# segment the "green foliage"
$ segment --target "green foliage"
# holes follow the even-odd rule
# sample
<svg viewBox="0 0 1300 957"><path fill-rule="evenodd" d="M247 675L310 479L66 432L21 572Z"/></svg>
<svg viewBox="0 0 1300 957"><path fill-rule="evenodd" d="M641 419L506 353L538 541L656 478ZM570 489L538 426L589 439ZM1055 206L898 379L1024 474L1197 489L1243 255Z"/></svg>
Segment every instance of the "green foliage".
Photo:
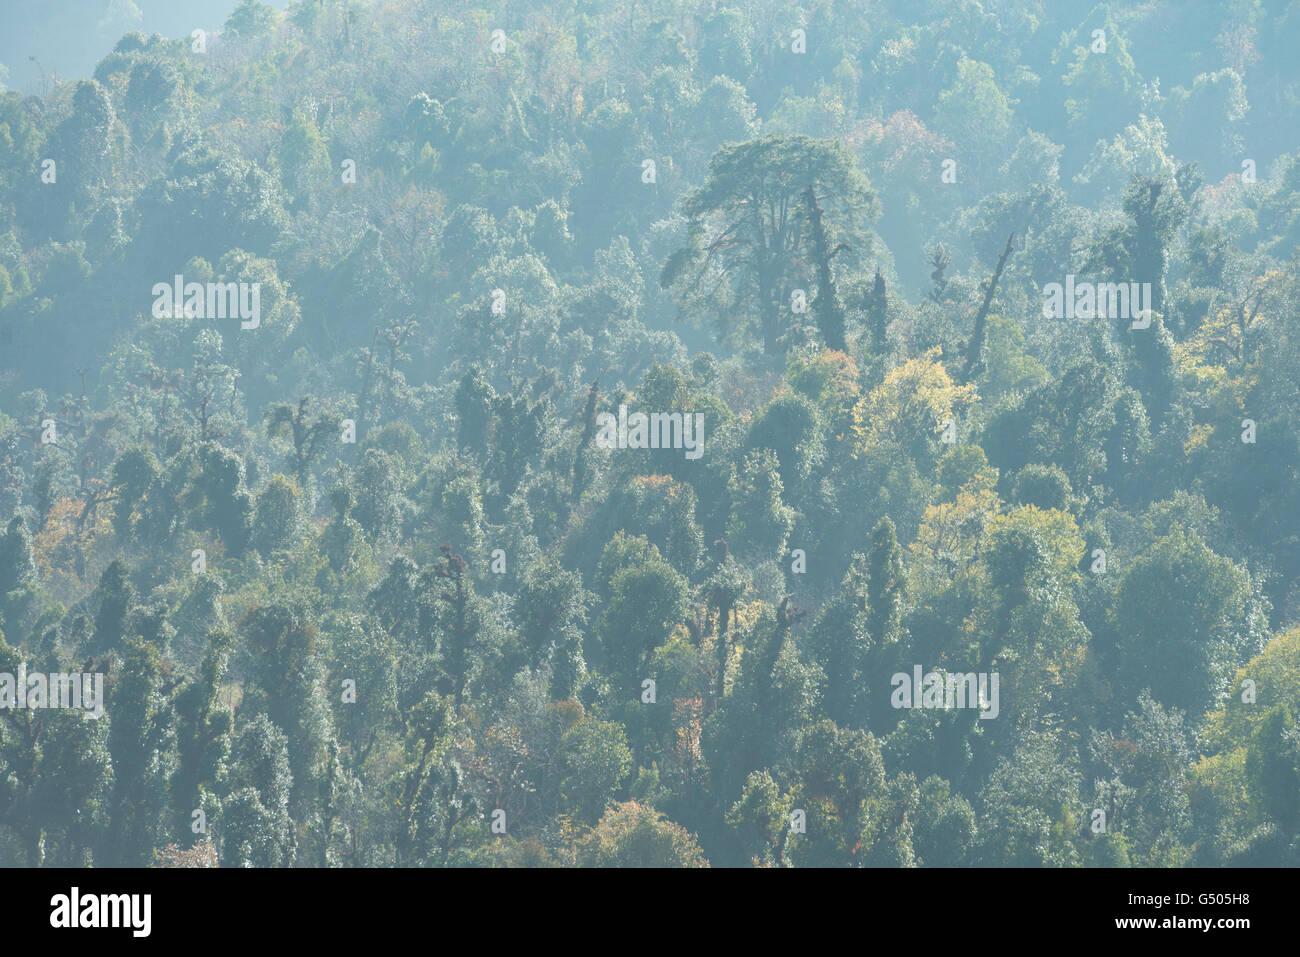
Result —
<svg viewBox="0 0 1300 957"><path fill-rule="evenodd" d="M579 844L577 854L578 864L589 867L609 867L684 868L707 867L708 863L689 833L653 810L632 801L613 807L602 817L599 824Z"/></svg>
<svg viewBox="0 0 1300 957"><path fill-rule="evenodd" d="M1265 613L1258 605L1247 573L1225 557L1216 556L1194 532L1186 533L1176 529L1135 560L1121 582L1116 598L1115 623L1119 660L1118 683L1132 694L1149 686L1156 700L1187 711L1202 702L1215 700L1226 688L1236 662L1260 647Z"/></svg>
<svg viewBox="0 0 1300 957"><path fill-rule="evenodd" d="M240 3L206 43L124 30L130 3L87 21L83 4L56 1L5 10L8 76L0 107L0 866L640 866L1068 867L1294 866L1300 841L1300 524L1300 344L1293 305L1300 300L1300 108L1287 18L1270 4L1097 6L998 3L548 4L542 16L504 17L473 3ZM105 675L106 715L5 704L19 673ZM1047 284L1149 284L1151 315L1045 316ZM994 701L905 705L893 692L918 669L950 680L996 676ZM164 305L174 283L257 288L258 319ZM608 443L621 410L704 422L696 443Z"/></svg>

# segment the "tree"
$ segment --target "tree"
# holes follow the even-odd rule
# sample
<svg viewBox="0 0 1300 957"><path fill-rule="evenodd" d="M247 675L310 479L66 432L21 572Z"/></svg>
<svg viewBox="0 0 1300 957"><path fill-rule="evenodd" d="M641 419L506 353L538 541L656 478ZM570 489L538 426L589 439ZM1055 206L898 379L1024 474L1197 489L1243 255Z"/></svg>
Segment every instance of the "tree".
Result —
<svg viewBox="0 0 1300 957"><path fill-rule="evenodd" d="M726 818L728 825L738 832L738 838L753 864L763 866L774 866L783 862L785 843L790 832L791 798L782 794L779 787L768 771L755 771L748 776L741 797L729 810Z"/></svg>
<svg viewBox="0 0 1300 957"><path fill-rule="evenodd" d="M324 140L312 119L300 111L295 111L281 139L279 151L283 185L287 194L298 199L293 205L302 208L307 197L315 194L319 188L333 173Z"/></svg>
<svg viewBox="0 0 1300 957"><path fill-rule="evenodd" d="M1125 836L1125 854L1139 864L1166 865L1179 863L1185 853L1180 850L1192 824L1187 779L1192 762L1191 735L1180 712L1162 707L1146 693L1139 696L1137 711L1128 713L1118 736L1093 731L1090 747L1093 757L1101 766L1094 806L1106 812L1106 833Z"/></svg>
<svg viewBox="0 0 1300 957"><path fill-rule="evenodd" d="M939 128L961 144L967 144L977 157L987 156L1007 142L1014 120L1011 102L998 86L994 71L989 64L963 56L957 64L956 76L953 85L939 95L936 113Z"/></svg>
<svg viewBox="0 0 1300 957"><path fill-rule="evenodd" d="M114 774L107 746L108 722L86 720L80 709L22 709L7 707L0 710L0 816L13 832L20 862L32 868L52 864L62 866L86 866L93 863L93 853L107 832L107 807ZM0 636L0 673L16 675L25 656Z"/></svg>
<svg viewBox="0 0 1300 957"><path fill-rule="evenodd" d="M979 842L974 859L985 866L1059 867L1076 865L1078 830L1083 819L1078 794L1081 775L1076 761L1068 754L1057 730L1027 732L1016 746L1013 755L1002 759L979 795L980 823Z"/></svg>
<svg viewBox="0 0 1300 957"><path fill-rule="evenodd" d="M236 742L229 792L222 802L221 839L221 860L229 866L244 867L286 867L292 865L296 856L296 842L289 807L289 795L294 783L289 768L288 743L286 736L264 715L259 715L241 729Z"/></svg>
<svg viewBox="0 0 1300 957"><path fill-rule="evenodd" d="M155 849L162 846L167 832L168 779L172 772L174 728L169 689L164 684L161 657L156 647L134 638L123 647L119 676L114 686L114 699L108 744L114 770L114 785L110 810L114 823L102 862L111 866L143 866L152 861Z"/></svg>
<svg viewBox="0 0 1300 957"><path fill-rule="evenodd" d="M1175 528L1170 535L1159 540L1133 562L1120 584L1115 603L1118 659L1116 665L1121 684L1134 699L1141 688L1150 687L1154 698L1164 705L1191 711L1218 697L1244 656L1262 647L1265 616L1248 573L1209 549L1197 533Z"/></svg>
<svg viewBox="0 0 1300 957"><path fill-rule="evenodd" d="M312 400L311 396L303 396L299 400L296 408L286 403L277 403L269 407L264 415L268 438L289 433L293 448L291 463L300 488L305 487L310 467L340 435L340 419L332 413L319 410L314 416L309 414L308 407Z"/></svg>
<svg viewBox="0 0 1300 957"><path fill-rule="evenodd" d="M236 555L242 555L249 542L254 509L252 496L245 486L245 464L237 454L209 441L199 448L199 472L194 483L194 489L199 493L204 507L197 512L202 518L204 527L215 530L230 551Z"/></svg>
<svg viewBox="0 0 1300 957"><path fill-rule="evenodd" d="M521 635L533 668L549 662L551 669L551 696L557 700L570 698L583 676L586 667L582 651L583 626L586 622L588 605L593 596L582 588L582 576L577 572L563 569L553 557L546 556L529 567L524 576L516 604Z"/></svg>
<svg viewBox="0 0 1300 957"><path fill-rule="evenodd" d="M879 521L872 531L868 567L867 605L868 609L867 628L874 643L881 647L895 644L901 637L905 582L901 551L892 521L886 516Z"/></svg>
<svg viewBox="0 0 1300 957"><path fill-rule="evenodd" d="M463 557L452 552L451 547L445 544L442 548L443 557L432 566L433 584L425 590L432 595L425 598L426 606L433 609L432 616L439 629L438 649L441 668L450 680L453 691L453 701L458 705L464 696L467 686L480 670L489 650L485 640L488 636L487 610L475 591L472 578L467 574L467 564Z"/></svg>
<svg viewBox="0 0 1300 957"><path fill-rule="evenodd" d="M752 422L745 444L747 449L771 449L777 456L782 487L797 502L806 491L806 485L816 465L820 464L825 454L822 424L813 403L797 393L786 392L774 398Z"/></svg>
<svg viewBox="0 0 1300 957"><path fill-rule="evenodd" d="M871 733L838 727L833 721L825 720L815 723L801 735L794 757L795 786L793 803L806 811L806 833L793 835L788 843L791 860L798 866L863 866L876 840L888 840L881 827L888 818L888 793L883 762L878 745Z"/></svg>
<svg viewBox="0 0 1300 957"><path fill-rule="evenodd" d="M395 457L377 448L367 448L354 474L356 503L350 512L374 543L385 544L397 539L403 515L404 501L399 464Z"/></svg>
<svg viewBox="0 0 1300 957"><path fill-rule="evenodd" d="M577 859L580 867L697 868L709 866L693 836L687 831L651 808L630 801L610 807L602 817L596 827L580 840L577 847Z"/></svg>
<svg viewBox="0 0 1300 957"><path fill-rule="evenodd" d="M888 311L889 303L886 283L881 271L877 268L870 293L867 295L865 303L869 326L871 351L873 355L883 354L887 344Z"/></svg>
<svg viewBox="0 0 1300 957"><path fill-rule="evenodd" d="M613 535L623 529L636 529L649 540L673 567L687 574L693 574L699 567L704 549L703 533L697 519L697 496L693 486L665 475L647 475L634 477L609 495L601 512L601 521L596 530Z"/></svg>
<svg viewBox="0 0 1300 957"><path fill-rule="evenodd" d="M336 575L343 574L354 566L363 537L363 531L359 523L349 514L354 504L353 492L345 486L339 485L330 492L330 501L335 513L321 535L320 546Z"/></svg>
<svg viewBox="0 0 1300 957"><path fill-rule="evenodd" d="M783 485L779 472L779 462L775 453L768 449L759 449L746 454L741 465L727 485L732 504L727 526L728 542L739 555L750 561L781 558L795 523L795 511L783 502Z"/></svg>
<svg viewBox="0 0 1300 957"><path fill-rule="evenodd" d="M411 714L405 742L405 759L394 803L399 818L395 848L397 865L408 866L424 863L447 867L454 845L457 828L475 812L476 806L465 790L464 774L454 748L458 728L451 699L430 691Z"/></svg>
<svg viewBox="0 0 1300 957"><path fill-rule="evenodd" d="M92 206L114 177L115 159L113 145L114 132L119 123L110 92L94 79L78 81L72 96L72 113L54 131L52 152L64 160L64 174L53 184L63 203L63 209L56 213L55 224L70 214L79 218L85 215L84 210Z"/></svg>
<svg viewBox="0 0 1300 957"><path fill-rule="evenodd" d="M305 522L300 501L301 494L297 486L283 475L275 475L258 495L251 543L267 558L275 551L291 549L297 545L304 531Z"/></svg>
<svg viewBox="0 0 1300 957"><path fill-rule="evenodd" d="M1294 837L1300 834L1300 811L1296 805L1295 795L1300 792L1300 724L1293 708L1288 702L1274 706L1260 723L1246 759L1246 770L1253 798L1261 809L1276 825L1283 835Z"/></svg>
<svg viewBox="0 0 1300 957"><path fill-rule="evenodd" d="M688 296L712 285L704 298L711 299L725 286L735 302L720 309L727 327L734 325L747 307L755 316L766 356L783 354L782 337L787 324L783 319L790 290L803 283L801 272L807 251L810 210L819 210L824 246L850 240L858 257L871 253L866 231L878 214L874 195L842 144L803 136L768 135L744 143L723 145L712 157L707 183L683 199L683 210L690 222L690 245L673 254L665 264L660 281L665 288L681 281ZM815 202L807 207L800 199L811 188ZM828 288L821 291L830 304L834 292Z"/></svg>
<svg viewBox="0 0 1300 957"><path fill-rule="evenodd" d="M968 380L984 360L984 352L986 336L986 320L1002 273L1013 249L1014 233L1008 237L1006 246L999 258L992 277L983 284L984 297L974 319L972 335L967 348L966 362L963 371L964 378Z"/></svg>
<svg viewBox="0 0 1300 957"><path fill-rule="evenodd" d="M274 28L278 17L274 9L255 0L244 0L232 11L225 24L226 29L246 40L256 39L264 35Z"/></svg>
<svg viewBox="0 0 1300 957"><path fill-rule="evenodd" d="M95 603L94 624L94 649L96 653L115 650L131 633L133 612L136 602L137 592L130 580L130 570L123 560L114 560L103 572L92 597Z"/></svg>
<svg viewBox="0 0 1300 957"><path fill-rule="evenodd" d="M831 250L823 221L823 211L813 186L809 185L802 196L808 218L813 246L813 255L817 270L818 294L812 305L815 318L824 343L828 349L843 351L847 348L845 336L845 313L836 293L831 267L832 258L848 246L844 243Z"/></svg>
<svg viewBox="0 0 1300 957"><path fill-rule="evenodd" d="M193 811L202 810L208 819L217 820L220 811L219 796L224 788L228 761L232 747L233 713L220 699L221 684L236 637L228 631L213 631L208 636L208 647L198 673L178 690L173 701L175 714L176 764L171 776L170 797L174 814L173 831L184 847L199 841L193 831Z"/></svg>
<svg viewBox="0 0 1300 957"><path fill-rule="evenodd" d="M123 541L133 541L138 533L146 496L160 474L160 465L151 451L146 448L135 448L127 450L118 456L113 463L111 484L115 491L113 518L114 530Z"/></svg>
<svg viewBox="0 0 1300 957"><path fill-rule="evenodd" d="M815 720L820 673L815 665L802 661L791 629L806 613L792 606L787 596L775 609L764 609L760 618L740 636L745 648L729 694L719 703L716 711L703 724L702 747L710 769L711 789L715 794L740 796L749 773L766 767L772 768L786 760L807 727Z"/></svg>
<svg viewBox="0 0 1300 957"><path fill-rule="evenodd" d="M9 521L4 533L0 535L0 626L17 631L29 600L31 587L36 584L37 578L30 537L25 521L20 517L14 517Z"/></svg>
<svg viewBox="0 0 1300 957"><path fill-rule="evenodd" d="M977 838L976 816L969 802L959 794L953 794L948 782L936 776L930 776L921 783L913 839L918 859L922 866L945 867L961 866L966 860L967 853Z"/></svg>
<svg viewBox="0 0 1300 957"><path fill-rule="evenodd" d="M882 383L857 402L853 412L857 456L875 463L892 455L903 455L919 463L932 463L940 433L948 419L953 419L976 402L975 386L956 384L938 357L938 350L932 350L924 356L912 359L890 371Z"/></svg>
<svg viewBox="0 0 1300 957"><path fill-rule="evenodd" d="M323 663L317 653L319 633L315 615L300 599L271 603L253 610L242 623L255 690L246 693L245 708L252 712L263 711L287 739L289 766L293 784L291 808L296 819L315 809L316 792L331 731L328 709L322 695Z"/></svg>
<svg viewBox="0 0 1300 957"><path fill-rule="evenodd" d="M1062 35L1060 43L1052 58L1053 66L1064 66L1069 56L1074 56L1060 78L1064 93L1071 94L1063 102L1071 128L1080 132L1087 142L1094 142L1113 128L1115 115L1130 115L1140 102L1142 81L1126 37L1113 18L1109 7L1096 7L1076 30ZM1095 29L1102 29L1106 45L1103 52L1096 51L1090 44Z"/></svg>
<svg viewBox="0 0 1300 957"><path fill-rule="evenodd" d="M623 728L619 723L586 717L565 733L560 743L562 774L560 789L564 805L575 812L577 820L584 823L595 823L626 779L632 768L632 757Z"/></svg>
<svg viewBox="0 0 1300 957"><path fill-rule="evenodd" d="M610 582L610 598L596 625L613 674L624 694L631 694L645 676L639 672L649 653L669 637L671 630L685 620L689 594L687 581L662 558L651 556L642 561L615 573Z"/></svg>

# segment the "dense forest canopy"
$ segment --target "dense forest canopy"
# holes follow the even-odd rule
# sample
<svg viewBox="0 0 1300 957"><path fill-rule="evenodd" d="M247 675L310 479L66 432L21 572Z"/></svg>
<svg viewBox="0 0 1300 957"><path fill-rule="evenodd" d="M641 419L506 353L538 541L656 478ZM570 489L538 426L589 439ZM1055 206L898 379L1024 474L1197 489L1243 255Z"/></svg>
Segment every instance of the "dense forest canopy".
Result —
<svg viewBox="0 0 1300 957"><path fill-rule="evenodd" d="M166 35L126 32L82 79L49 78L0 93L0 866L1191 866L1300 864L1300 76L1300 1L1076 4L1065 0L555 0L301 0L279 8L242 0L220 21ZM99 3L98 30L132 16L129 3ZM84 676L80 706L54 700ZM6 8L5 31L32 18Z"/></svg>

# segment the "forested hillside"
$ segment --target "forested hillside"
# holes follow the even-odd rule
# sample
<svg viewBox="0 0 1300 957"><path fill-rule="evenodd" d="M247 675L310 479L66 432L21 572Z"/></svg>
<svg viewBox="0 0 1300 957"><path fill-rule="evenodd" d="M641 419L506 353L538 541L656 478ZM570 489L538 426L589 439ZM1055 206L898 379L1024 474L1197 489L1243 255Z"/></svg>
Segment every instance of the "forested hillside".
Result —
<svg viewBox="0 0 1300 957"><path fill-rule="evenodd" d="M0 93L0 866L1300 866L1300 1L1266 0L1081 4L1064 0L536 0L301 0L282 10L242 0L221 29L121 38L87 77ZM99 702L57 707L49 675L103 676Z"/></svg>

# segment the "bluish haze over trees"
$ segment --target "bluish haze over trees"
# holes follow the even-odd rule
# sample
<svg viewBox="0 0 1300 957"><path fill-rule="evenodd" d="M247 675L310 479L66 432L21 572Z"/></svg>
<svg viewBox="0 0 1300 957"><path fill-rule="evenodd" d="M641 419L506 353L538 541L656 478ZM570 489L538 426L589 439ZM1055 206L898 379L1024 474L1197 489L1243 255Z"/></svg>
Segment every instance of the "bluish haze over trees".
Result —
<svg viewBox="0 0 1300 957"><path fill-rule="evenodd" d="M13 866L1192 866L1300 864L1300 87L1300 2L719 2L303 2L174 5L151 34L129 31L163 14L137 2L8 5L0 17L10 89L0 97L0 864ZM103 717L12 700L16 675L103 675ZM22 67L56 33L70 67Z"/></svg>

